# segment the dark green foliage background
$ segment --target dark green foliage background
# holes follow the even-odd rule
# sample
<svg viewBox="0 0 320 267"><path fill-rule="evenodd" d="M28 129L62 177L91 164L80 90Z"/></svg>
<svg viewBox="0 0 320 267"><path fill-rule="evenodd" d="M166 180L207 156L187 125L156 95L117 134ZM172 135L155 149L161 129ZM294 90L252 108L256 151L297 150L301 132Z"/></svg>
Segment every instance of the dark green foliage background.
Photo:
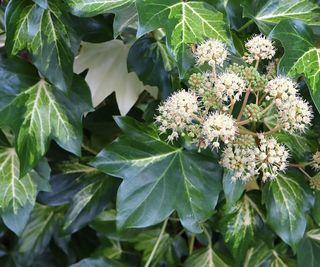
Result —
<svg viewBox="0 0 320 267"><path fill-rule="evenodd" d="M253 34L264 33L276 42L279 63L278 74L299 78L301 94L313 103L315 113L314 126L303 136L280 134L276 138L288 146L295 161L304 163L319 147L320 73L320 7L316 0L217 1L213 0L191 1L169 0L13 0L1 1L0 18L0 37L7 38L0 52L0 266L71 266L75 267L136 266L208 266L212 267L235 266L255 267L262 266L284 266L315 267L320 265L320 193L311 190L302 172L293 169L280 176L272 183L261 184L261 190L246 191L242 182L231 183L230 174L219 166L219 155L211 151L199 152L187 142L167 144L152 124L157 105L171 93L187 86L187 78L194 70L191 46L208 38L218 39L228 44L231 52L231 62L240 62L244 51L244 42ZM81 47L81 42L101 43L115 39L121 39L131 45L127 61L128 72L135 72L144 84L159 87L158 100L144 92L126 117L120 117L114 93L94 109L91 102L90 91L85 79L86 72L76 75L73 71L73 63ZM315 170L309 169L310 175L316 175Z"/></svg>

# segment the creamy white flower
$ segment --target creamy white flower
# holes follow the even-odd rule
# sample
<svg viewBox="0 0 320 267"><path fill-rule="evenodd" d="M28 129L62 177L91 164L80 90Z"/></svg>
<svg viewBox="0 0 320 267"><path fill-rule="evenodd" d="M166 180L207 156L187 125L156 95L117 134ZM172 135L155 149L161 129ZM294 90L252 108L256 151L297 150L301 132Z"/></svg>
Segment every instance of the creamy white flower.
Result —
<svg viewBox="0 0 320 267"><path fill-rule="evenodd" d="M246 57L245 55L245 59L248 63L252 63L255 60L272 59L275 54L275 48L273 45L272 41L266 38L266 37L262 35L258 35L253 37L245 44L245 46L249 53Z"/></svg>
<svg viewBox="0 0 320 267"><path fill-rule="evenodd" d="M316 170L320 170L320 151L317 151L313 156L312 167L316 169Z"/></svg>
<svg viewBox="0 0 320 267"><path fill-rule="evenodd" d="M202 131L203 137L207 146L210 145L215 148L219 148L219 140L223 141L226 144L234 140L238 129L235 121L230 115L218 112L214 112L208 116L205 120L203 124Z"/></svg>
<svg viewBox="0 0 320 267"><path fill-rule="evenodd" d="M287 101L291 98L295 98L296 94L297 94L296 83L295 83L290 79L286 77L277 77L277 78L270 80L267 84L265 88L265 91L268 95L266 99L269 100L270 98L274 99L276 105L278 106Z"/></svg>
<svg viewBox="0 0 320 267"><path fill-rule="evenodd" d="M271 180L275 179L278 175L278 173L283 171L287 168L288 162L287 162L289 155L288 151L285 146L280 144L273 138L265 138L263 134L258 135L260 142L258 150L259 150L257 159L257 163L259 167L259 169L262 173L262 180L264 181Z"/></svg>
<svg viewBox="0 0 320 267"><path fill-rule="evenodd" d="M206 62L211 66L219 65L222 66L228 55L228 52L226 46L221 42L216 40L210 39L198 45L194 53L196 57L198 65L202 65Z"/></svg>
<svg viewBox="0 0 320 267"><path fill-rule="evenodd" d="M313 116L312 109L310 105L305 101L299 97L293 97L295 98L290 98L286 101L282 102L278 106L279 111L278 113L280 122L284 130L291 132L304 132L311 124Z"/></svg>
<svg viewBox="0 0 320 267"><path fill-rule="evenodd" d="M225 102L229 102L232 98L233 99L237 102L240 98L240 97L245 90L246 84L244 80L238 75L234 73L230 72L230 73L227 72L220 75L217 80L214 87L214 92L216 96L220 99Z"/></svg>
<svg viewBox="0 0 320 267"><path fill-rule="evenodd" d="M248 146L236 144L228 144L224 150L222 154L221 164L225 168L234 172L232 179L234 181L238 179L245 182L249 180L258 174L257 165L256 166L257 148L254 146Z"/></svg>
<svg viewBox="0 0 320 267"><path fill-rule="evenodd" d="M158 122L160 132L164 133L168 131L172 131L168 138L169 141L173 141L173 140L178 138L180 133L187 131L199 109L197 97L194 93L183 90L175 93L164 102L159 108L159 114L156 118L157 124Z"/></svg>

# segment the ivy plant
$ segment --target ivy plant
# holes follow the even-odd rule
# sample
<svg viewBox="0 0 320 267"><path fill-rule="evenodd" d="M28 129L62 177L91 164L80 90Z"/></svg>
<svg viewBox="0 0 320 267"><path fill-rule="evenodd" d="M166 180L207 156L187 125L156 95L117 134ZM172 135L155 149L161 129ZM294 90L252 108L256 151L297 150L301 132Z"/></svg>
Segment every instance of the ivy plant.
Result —
<svg viewBox="0 0 320 267"><path fill-rule="evenodd" d="M320 265L320 2L315 0L225 0L3 0L0 7L0 266L21 267L35 266L112 267L138 266L247 267L285 266L314 267Z"/></svg>

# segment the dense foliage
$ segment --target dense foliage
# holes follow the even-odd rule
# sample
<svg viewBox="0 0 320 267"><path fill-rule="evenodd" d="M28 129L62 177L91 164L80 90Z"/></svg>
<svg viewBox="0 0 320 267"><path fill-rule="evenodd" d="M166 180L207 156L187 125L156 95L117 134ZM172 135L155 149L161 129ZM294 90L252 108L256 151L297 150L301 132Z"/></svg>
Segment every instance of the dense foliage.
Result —
<svg viewBox="0 0 320 267"><path fill-rule="evenodd" d="M1 2L0 22L0 266L71 266L75 267L134 266L238 267L279 266L320 267L320 6L317 0L200 0L6 0Z"/></svg>

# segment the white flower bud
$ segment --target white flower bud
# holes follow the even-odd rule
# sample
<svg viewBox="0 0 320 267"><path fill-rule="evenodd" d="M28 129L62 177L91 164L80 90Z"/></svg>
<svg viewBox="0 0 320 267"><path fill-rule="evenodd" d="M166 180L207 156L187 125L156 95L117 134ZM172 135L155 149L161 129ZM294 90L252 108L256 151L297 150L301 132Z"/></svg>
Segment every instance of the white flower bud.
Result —
<svg viewBox="0 0 320 267"><path fill-rule="evenodd" d="M265 91L268 95L270 100L270 97L274 99L277 106L281 105L282 103L291 98L295 97L297 92L296 85L292 80L286 77L277 77L277 78L270 80L267 84L265 88Z"/></svg>

